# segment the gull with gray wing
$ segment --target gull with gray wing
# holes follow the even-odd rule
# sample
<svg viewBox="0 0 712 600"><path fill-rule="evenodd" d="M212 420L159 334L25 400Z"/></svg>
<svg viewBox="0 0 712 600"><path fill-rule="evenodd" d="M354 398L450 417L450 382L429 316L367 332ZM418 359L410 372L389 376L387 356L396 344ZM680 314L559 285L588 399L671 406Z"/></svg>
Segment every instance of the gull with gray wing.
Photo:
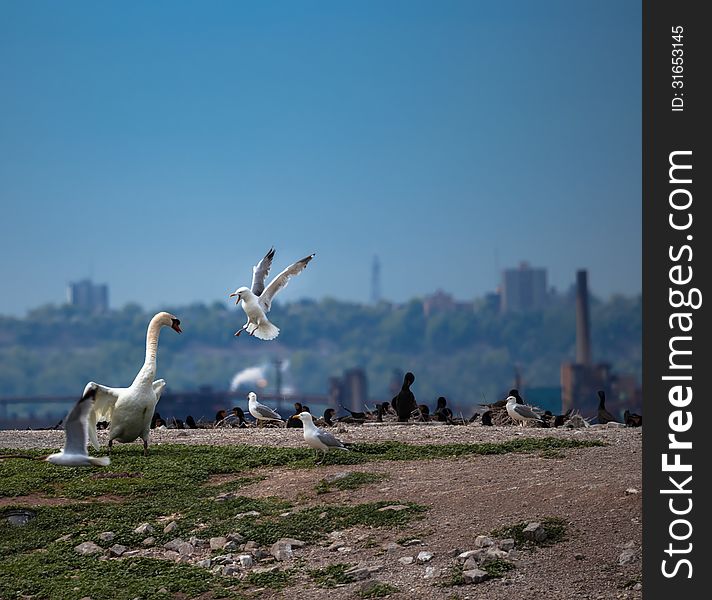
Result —
<svg viewBox="0 0 712 600"><path fill-rule="evenodd" d="M320 428L315 425L311 414L307 412L303 412L298 415L303 424L303 437L308 446L319 452L323 452L322 462L328 451L335 449L349 451L343 442L330 433Z"/></svg>
<svg viewBox="0 0 712 600"><path fill-rule="evenodd" d="M518 404L516 396L508 396L506 404L506 409L509 416L521 426L523 426L525 422L536 422L546 427L545 421L535 412L529 406L522 404Z"/></svg>

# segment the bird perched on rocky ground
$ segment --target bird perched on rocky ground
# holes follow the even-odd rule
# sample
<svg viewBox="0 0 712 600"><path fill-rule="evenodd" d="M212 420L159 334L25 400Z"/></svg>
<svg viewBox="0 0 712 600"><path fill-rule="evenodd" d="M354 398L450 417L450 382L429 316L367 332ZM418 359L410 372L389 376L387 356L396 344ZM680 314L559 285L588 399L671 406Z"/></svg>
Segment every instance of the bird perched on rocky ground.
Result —
<svg viewBox="0 0 712 600"><path fill-rule="evenodd" d="M251 336L264 340L271 340L277 337L280 330L268 320L266 315L270 310L274 296L287 285L290 279L304 270L315 254L310 255L290 265L280 273L265 288L265 280L269 273L275 252L273 247L268 252L253 269L252 288L240 287L229 296L236 297L236 305L242 300L242 307L248 319L244 326L234 334L238 337L244 330Z"/></svg>
<svg viewBox="0 0 712 600"><path fill-rule="evenodd" d="M330 433L319 428L315 425L311 414L306 412L301 412L299 417L303 424L303 437L308 446L314 449L318 455L319 450L323 453L322 461L315 463L320 464L324 460L326 453L332 450L340 450L349 451L343 442Z"/></svg>
<svg viewBox="0 0 712 600"><path fill-rule="evenodd" d="M47 456L45 460L53 464L67 466L106 466L110 464L110 460L108 456L97 457L89 456L87 450L87 446L89 438L89 427L94 425L89 422L89 417L97 392L96 388L89 388L69 412L64 421L65 443L62 451Z"/></svg>
<svg viewBox="0 0 712 600"><path fill-rule="evenodd" d="M398 394L392 399L391 403L398 416L398 422L407 422L413 411L417 409L417 404L413 393L409 387L415 382L415 377L413 373L407 372L404 377L402 387Z"/></svg>
<svg viewBox="0 0 712 600"><path fill-rule="evenodd" d="M282 417L274 410L258 402L256 393L250 391L247 396L248 400L248 408L251 415L256 419L258 426L262 424L266 421L283 421Z"/></svg>
<svg viewBox="0 0 712 600"><path fill-rule="evenodd" d="M559 415L554 415L554 424L553 422L554 427L558 427L563 426L565 422L569 419L573 410L574 409L570 408L564 413Z"/></svg>
<svg viewBox="0 0 712 600"><path fill-rule="evenodd" d="M598 423L603 424L610 422L618 422L618 420L606 409L605 404L605 393L602 389L597 392L599 399L599 405L597 413Z"/></svg>
<svg viewBox="0 0 712 600"><path fill-rule="evenodd" d="M516 396L510 396L507 398L506 409L511 419L519 423L520 426L523 426L525 422L535 422L544 427L547 426L546 422L528 406L523 404L518 404Z"/></svg>
<svg viewBox="0 0 712 600"><path fill-rule="evenodd" d="M631 427L638 427L642 426L642 415L640 415L635 413L631 413L627 408L624 413L624 422L626 426Z"/></svg>

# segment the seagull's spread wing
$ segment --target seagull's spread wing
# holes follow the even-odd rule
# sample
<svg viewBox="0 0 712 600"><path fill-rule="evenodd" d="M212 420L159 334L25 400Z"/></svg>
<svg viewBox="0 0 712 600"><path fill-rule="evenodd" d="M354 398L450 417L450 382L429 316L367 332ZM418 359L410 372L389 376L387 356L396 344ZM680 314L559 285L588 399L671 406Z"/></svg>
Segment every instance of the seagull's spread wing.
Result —
<svg viewBox="0 0 712 600"><path fill-rule="evenodd" d="M270 310L273 297L277 293L287 285L291 277L296 275L303 271L315 255L315 253L294 263L285 269L273 279L259 297L259 302L265 312Z"/></svg>
<svg viewBox="0 0 712 600"><path fill-rule="evenodd" d="M93 403L91 398L81 398L69 412L66 418L64 427L65 435L64 454L87 455L88 428L89 415Z"/></svg>
<svg viewBox="0 0 712 600"><path fill-rule="evenodd" d="M123 388L112 388L93 382L89 382L85 388L83 394L84 397L90 389L95 388L96 390L95 400L90 411L88 421L90 425L88 429L91 442L95 449L99 449L99 444L96 432L96 423L100 421L106 421L111 422L114 406Z"/></svg>
<svg viewBox="0 0 712 600"><path fill-rule="evenodd" d="M257 296L261 295L265 288L265 280L269 273L275 252L274 248L271 248L267 253L260 261L257 265L253 266L253 275L251 287L251 291Z"/></svg>
<svg viewBox="0 0 712 600"><path fill-rule="evenodd" d="M270 408L262 404L257 403L255 407L255 411L263 418L270 419L282 420L282 418L277 412Z"/></svg>
<svg viewBox="0 0 712 600"><path fill-rule="evenodd" d="M513 411L520 416L527 419L535 419L539 420L540 416L532 410L532 409L525 405L515 404L513 408Z"/></svg>
<svg viewBox="0 0 712 600"><path fill-rule="evenodd" d="M330 433L319 428L317 430L316 437L325 445L330 448L344 448L343 444L340 440Z"/></svg>

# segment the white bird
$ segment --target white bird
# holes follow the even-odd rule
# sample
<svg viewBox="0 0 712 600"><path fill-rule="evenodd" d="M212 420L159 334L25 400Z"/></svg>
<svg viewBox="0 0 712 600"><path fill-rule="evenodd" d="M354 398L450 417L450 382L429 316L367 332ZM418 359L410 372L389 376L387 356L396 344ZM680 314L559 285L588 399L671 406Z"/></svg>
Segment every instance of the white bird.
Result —
<svg viewBox="0 0 712 600"><path fill-rule="evenodd" d="M253 269L252 288L240 287L229 296L236 297L235 305L243 300L243 309L247 316L247 321L243 327L234 334L238 337L244 329L250 335L263 340L271 340L277 337L280 330L267 319L266 315L270 310L272 301L275 295L288 284L290 278L302 272L316 254L312 254L294 263L285 269L278 275L265 287L265 280L270 270L275 251L272 247L268 252Z"/></svg>
<svg viewBox="0 0 712 600"><path fill-rule="evenodd" d="M162 327L168 326L178 333L182 332L179 319L167 312L159 312L151 320L147 329L145 362L132 383L128 388L112 388L90 381L85 388L84 395L91 390L95 390L96 400L90 415L91 419L89 434L92 445L98 449L99 445L95 424L99 421L105 420L110 422L109 440L108 445L110 451L114 440L127 443L135 440L140 437L144 443L144 457L148 452L148 443L151 419L166 383L163 379L154 381L156 370L156 360L159 334Z"/></svg>
<svg viewBox="0 0 712 600"><path fill-rule="evenodd" d="M540 423L546 425L541 416L536 413L528 406L524 404L519 404L515 396L507 396L506 409L509 416L521 426L526 422L535 421Z"/></svg>
<svg viewBox="0 0 712 600"><path fill-rule="evenodd" d="M61 451L48 456L44 459L53 464L67 466L106 466L110 464L110 460L108 456L97 457L89 456L87 450L87 445L90 426L89 421L89 415L95 401L96 389L89 389L77 402L68 413L64 421L65 443Z"/></svg>
<svg viewBox="0 0 712 600"><path fill-rule="evenodd" d="M248 392L248 408L251 415L256 419L258 424L262 421L276 420L283 421L282 417L274 410L258 402L256 393L252 392Z"/></svg>
<svg viewBox="0 0 712 600"><path fill-rule="evenodd" d="M316 426L313 421L312 415L308 412L302 412L297 416L303 422L303 436L308 446L317 451L322 451L325 458L327 451L336 449L349 451L343 442L330 433Z"/></svg>

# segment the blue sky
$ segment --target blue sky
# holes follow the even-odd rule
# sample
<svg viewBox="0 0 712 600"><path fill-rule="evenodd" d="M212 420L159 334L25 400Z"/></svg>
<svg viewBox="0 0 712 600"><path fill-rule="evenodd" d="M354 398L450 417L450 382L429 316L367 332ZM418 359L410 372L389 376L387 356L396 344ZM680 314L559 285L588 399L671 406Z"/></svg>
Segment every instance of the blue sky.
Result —
<svg viewBox="0 0 712 600"><path fill-rule="evenodd" d="M506 1L92 2L0 1L0 280L0 314L19 314L39 304L64 301L66 283L89 275L108 284L113 307L134 300L148 307L225 299L228 292L250 281L251 267L272 244L277 250L273 272L314 251L318 254L307 270L284 291L282 299L334 297L367 302L372 256L381 256L383 296L398 302L443 288L464 299L480 296L498 285L498 270L525 261L548 268L550 283L563 290L573 282L577 268L588 268L591 291L601 296L641 292L641 17L639 1Z"/></svg>

